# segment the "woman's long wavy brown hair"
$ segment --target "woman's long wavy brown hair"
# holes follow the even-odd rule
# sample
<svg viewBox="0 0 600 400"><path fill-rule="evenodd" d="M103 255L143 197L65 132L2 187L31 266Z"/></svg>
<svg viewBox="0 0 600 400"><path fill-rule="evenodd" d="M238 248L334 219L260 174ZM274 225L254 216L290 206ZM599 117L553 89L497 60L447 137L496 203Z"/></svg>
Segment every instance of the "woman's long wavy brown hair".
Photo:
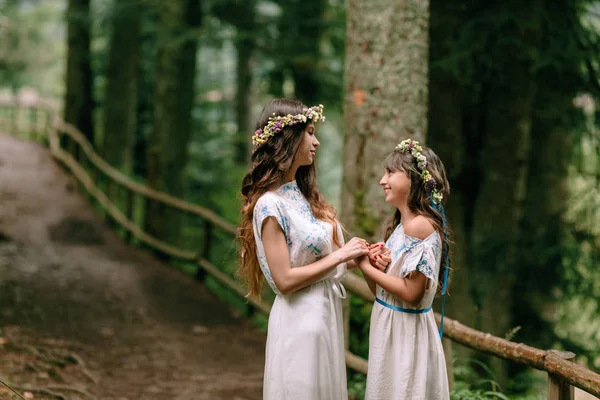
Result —
<svg viewBox="0 0 600 400"><path fill-rule="evenodd" d="M284 183L285 177L292 165L296 154L304 136L304 132L309 122L284 127L282 131L271 138L254 152L251 159L252 165L251 169L245 176L242 181L241 193L243 197L243 205L241 211L242 217L237 237L241 245L239 265L237 275L248 283L248 296L260 297L264 281L262 272L259 265L256 248L256 241L253 230L253 214L256 203L263 194L276 189ZM309 203L316 218L331 223L333 227L333 240L340 247L340 241L337 234L336 225L338 221L335 208L328 204L316 186L316 173L314 162L310 165L298 167L295 177L298 187ZM267 104L257 122L256 129L261 129L266 126L270 117L302 114L307 107L299 101L284 99L274 99Z"/></svg>
<svg viewBox="0 0 600 400"><path fill-rule="evenodd" d="M396 149L387 157L384 163L384 168L391 172L402 171L406 172L410 178L411 185L408 197L408 205L410 210L415 214L425 216L432 224L442 240L442 252L441 265L438 280L438 291L440 291L443 285L444 275L444 268L450 268L450 254L446 255L449 251L450 239L446 236L441 212L433 206L430 198L430 194L426 190L418 169L416 160L410 152L403 152ZM443 201L446 200L450 193L450 186L447 177L444 165L434 151L424 145L421 153L427 158L427 169L435 180L437 190L443 194ZM401 221L401 212L397 209L385 232L385 242L390 237L392 233Z"/></svg>

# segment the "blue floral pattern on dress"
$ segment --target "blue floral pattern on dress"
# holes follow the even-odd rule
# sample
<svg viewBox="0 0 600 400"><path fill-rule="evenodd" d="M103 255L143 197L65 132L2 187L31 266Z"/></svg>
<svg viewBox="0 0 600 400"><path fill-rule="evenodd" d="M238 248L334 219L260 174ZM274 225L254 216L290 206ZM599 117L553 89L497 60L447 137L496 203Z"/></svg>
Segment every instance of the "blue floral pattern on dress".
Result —
<svg viewBox="0 0 600 400"><path fill-rule="evenodd" d="M262 226L265 219L271 216L275 218L281 227L284 233L292 267L300 267L316 261L331 253L336 247L332 237L333 227L330 223L317 219L314 215L308 202L299 189L296 182L292 181L271 192L266 193L258 200L254 209L254 215L253 224L259 264L268 283L276 294L280 293L272 278L270 270L264 251L264 246L262 240ZM336 228L341 242L343 245L343 238L339 224ZM340 268L345 270L345 264L341 264L337 270L332 271L332 277Z"/></svg>
<svg viewBox="0 0 600 400"><path fill-rule="evenodd" d="M416 270L420 272L424 275L431 278L433 277L433 270L430 265L428 260L423 258L419 261L419 262L416 267Z"/></svg>
<svg viewBox="0 0 600 400"><path fill-rule="evenodd" d="M405 234L402 224L399 224L394 231L386 243L386 247L390 250L392 258L390 266L402 261L400 270L401 276L405 277L413 271L418 271L427 277L437 282L436 270L439 270L439 264L441 257L441 241L438 233L435 232L423 240Z"/></svg>

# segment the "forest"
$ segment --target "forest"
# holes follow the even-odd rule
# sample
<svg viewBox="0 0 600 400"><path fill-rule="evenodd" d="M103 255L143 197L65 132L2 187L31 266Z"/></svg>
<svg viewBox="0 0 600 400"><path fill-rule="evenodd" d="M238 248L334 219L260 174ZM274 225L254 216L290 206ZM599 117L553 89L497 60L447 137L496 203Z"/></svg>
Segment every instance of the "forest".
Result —
<svg viewBox="0 0 600 400"><path fill-rule="evenodd" d="M338 212L349 235L377 241L393 211L383 200L377 183L382 172L382 159L403 139L410 136L433 148L446 165L451 190L446 209L452 235L452 273L445 315L475 329L542 349L557 349L575 352L577 363L600 373L600 282L596 268L600 262L600 4L593 0L427 0L169 0L0 0L0 94L48 99L66 120L82 132L106 162L138 182L206 208L235 226L240 221L241 179L248 170L256 119L269 99L281 97L297 98L309 106L323 104L327 121L319 126L318 187ZM546 378L530 369L455 346L453 399L507 398L524 400L545 398ZM140 222L154 237L192 249L198 246L203 230L196 220L150 202ZM350 351L366 359L371 303L352 296ZM212 243L211 262L233 277L237 260L236 243L224 237ZM266 319L249 311L242 299L208 278L205 284L264 330ZM350 371L349 391L359 399L364 391L365 375ZM188 264L172 260L172 265L194 273Z"/></svg>

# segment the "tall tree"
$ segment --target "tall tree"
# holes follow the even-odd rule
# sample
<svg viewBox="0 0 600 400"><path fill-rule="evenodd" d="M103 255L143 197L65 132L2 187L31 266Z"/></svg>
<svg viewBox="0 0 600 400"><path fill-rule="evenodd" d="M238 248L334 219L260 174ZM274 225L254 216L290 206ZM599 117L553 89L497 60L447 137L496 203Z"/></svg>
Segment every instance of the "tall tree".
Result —
<svg viewBox="0 0 600 400"><path fill-rule="evenodd" d="M346 134L344 144L344 169L342 203L342 215L345 225L355 234L368 238L379 237L382 217L391 215L390 209L386 207L376 183L382 173L381 158L394 149L395 145L408 136L424 141L427 126L428 44L429 2L418 0L378 0L370 1L350 0L347 13L347 45L346 49L344 118Z"/></svg>
<svg viewBox="0 0 600 400"><path fill-rule="evenodd" d="M155 84L158 60L157 54L158 50L158 30L160 18L159 7L150 5L145 2L140 17L140 54L139 67L136 128L133 163L133 173L143 177L147 176L147 150L148 140L151 134L153 127Z"/></svg>
<svg viewBox="0 0 600 400"><path fill-rule="evenodd" d="M188 157L188 146L192 128L192 118L191 113L195 95L194 84L195 80L198 33L202 18L200 0L178 0L159 3L160 13L158 64L154 103L154 123L148 146L148 183L153 187L176 196L183 196L185 187L185 169ZM179 227L177 214L156 203L151 203L146 213L146 226L150 233L168 240L176 240Z"/></svg>
<svg viewBox="0 0 600 400"><path fill-rule="evenodd" d="M67 41L68 45L67 60L66 83L65 114L65 121L75 125L94 145L94 126L92 117L94 104L92 92L92 75L90 49L91 28L90 9L90 0L69 0L67 7Z"/></svg>
<svg viewBox="0 0 600 400"><path fill-rule="evenodd" d="M319 96L321 83L320 79L322 66L321 57L321 39L325 30L324 18L327 5L327 0L311 0L307 1L293 0L278 0L282 12L279 18L278 27L278 36L272 43L275 65L270 81L272 93L277 96L283 96L284 77L291 78L294 85L294 96L309 105L318 104L322 101Z"/></svg>
<svg viewBox="0 0 600 400"><path fill-rule="evenodd" d="M454 231L453 262L454 269L448 310L450 315L475 328L500 336L519 326L518 339L539 347L550 347L556 340L552 329L548 329L548 317L553 309L552 288L559 283L560 275L557 271L564 265L564 213L567 208L566 176L573 146L569 146L576 122L572 101L576 93L587 90L581 77L582 65L598 56L591 51L583 52L577 40L587 36L581 29L580 12L585 1L533 2L481 2L476 0L434 1L431 6L430 99L429 131L428 138L447 166L452 189L447 209ZM499 381L506 382L508 368L497 360L495 368Z"/></svg>
<svg viewBox="0 0 600 400"><path fill-rule="evenodd" d="M514 325L512 302L521 258L519 241L528 184L534 103L537 87L536 68L539 57L543 5L541 0L524 3L514 1L489 3L464 1L436 2L432 4L432 81L430 101L431 142L447 165L453 191L447 208L455 231L454 267L450 313L472 327L503 337ZM497 379L503 383L507 382L508 373L507 364L494 360Z"/></svg>
<svg viewBox="0 0 600 400"><path fill-rule="evenodd" d="M140 5L138 0L116 0L112 15L112 29L109 46L104 105L103 144L101 148L104 159L117 168L123 168L128 172L132 170L133 147L135 143L135 131L136 133L139 65L141 40L140 35Z"/></svg>
<svg viewBox="0 0 600 400"><path fill-rule="evenodd" d="M236 24L237 31L236 36L237 61L236 116L237 129L238 133L235 145L235 160L240 165L244 165L249 161L250 153L250 138L252 131L250 119L250 108L252 81L252 59L255 48L255 41L254 37L256 24L256 4L255 0L242 0L239 10L240 14Z"/></svg>
<svg viewBox="0 0 600 400"><path fill-rule="evenodd" d="M515 302L519 305L513 307L514 324L521 326L521 339L542 348L554 345L557 339L551 326L555 303L554 290L560 283L561 273L564 269L566 234L565 214L569 206L568 171L574 152L575 127L583 123L581 112L574 107L573 99L580 93L591 89L589 82L583 76L581 66L588 60L597 58L598 54L591 49L582 48L580 38L590 34L582 30L578 2L562 0L550 2L544 7L543 32L540 50L545 60L552 61L543 63L537 73L538 86L535 103L532 130L532 146L529 154L530 168L527 184L527 197L524 203L524 215L521 228L521 276L517 283Z"/></svg>
<svg viewBox="0 0 600 400"><path fill-rule="evenodd" d="M253 131L250 120L250 106L252 95L252 71L253 59L257 45L256 37L259 33L256 11L257 0L225 0L216 3L210 11L221 20L233 25L236 30L234 40L237 54L236 67L236 87L235 110L237 130L237 134L234 140L234 158L237 165L244 166L250 161L250 139Z"/></svg>
<svg viewBox="0 0 600 400"><path fill-rule="evenodd" d="M0 15L5 16L0 23L0 31L4 39L0 43L0 83L10 87L15 93L21 84L22 78L21 76L26 68L26 61L22 51L20 51L23 33L19 29L22 25L19 13L19 5L17 0L8 0L0 4Z"/></svg>
<svg viewBox="0 0 600 400"><path fill-rule="evenodd" d="M430 55L428 126L428 141L444 163L446 168L451 189L451 194L447 200L446 209L452 232L452 267L451 294L448 298L448 315L472 327L475 308L471 293L470 266L468 246L472 223L472 212L475 200L474 192L476 188L467 182L477 182L477 166L472 157L467 157L469 141L471 149L478 146L476 139L466 137L468 123L464 113L465 105L473 92L468 85L470 77L468 73L472 60L470 56L464 56L465 52L459 48L456 36L469 17L469 8L464 0L452 0L448 1L432 0L430 10Z"/></svg>

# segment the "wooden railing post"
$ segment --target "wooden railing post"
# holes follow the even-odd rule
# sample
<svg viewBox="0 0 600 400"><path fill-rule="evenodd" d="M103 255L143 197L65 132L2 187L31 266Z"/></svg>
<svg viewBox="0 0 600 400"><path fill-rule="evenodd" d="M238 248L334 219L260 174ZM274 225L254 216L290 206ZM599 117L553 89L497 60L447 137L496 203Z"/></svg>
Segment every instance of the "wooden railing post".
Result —
<svg viewBox="0 0 600 400"><path fill-rule="evenodd" d="M37 108L33 107L29 109L30 113L30 117L32 121L31 123L30 134L31 139L36 142L38 141L38 112Z"/></svg>
<svg viewBox="0 0 600 400"><path fill-rule="evenodd" d="M16 103L12 109L12 114L11 112L12 118L12 133L16 135L18 138L19 133L18 124L18 113L19 107L18 102L14 102Z"/></svg>
<svg viewBox="0 0 600 400"><path fill-rule="evenodd" d="M560 377L551 373L548 373L548 400L574 400L574 387ZM575 353L562 351L549 350L557 356L565 360L571 359L575 357Z"/></svg>
<svg viewBox="0 0 600 400"><path fill-rule="evenodd" d="M130 188L124 187L126 191L126 201L125 210L126 216L128 220L135 224L134 217L134 193ZM127 229L125 229L125 241L130 242L132 238L131 232Z"/></svg>
<svg viewBox="0 0 600 400"><path fill-rule="evenodd" d="M548 372L548 400L574 400L574 387L559 377Z"/></svg>
<svg viewBox="0 0 600 400"><path fill-rule="evenodd" d="M76 143L74 139L66 136L65 137L68 143L68 151L71 156L77 161L78 161L78 157L76 155Z"/></svg>
<svg viewBox="0 0 600 400"><path fill-rule="evenodd" d="M106 185L106 194L110 202L115 205L117 204L116 195L117 190L116 183L108 177L106 179L107 184ZM107 212L105 218L106 216L106 222L108 226L113 228L116 227L116 224L110 213Z"/></svg>
<svg viewBox="0 0 600 400"><path fill-rule="evenodd" d="M45 146L50 146L50 132L52 131L53 127L53 121L52 112L48 110L45 114L46 118L45 119L45 124L43 128L43 132L44 134L42 136L43 140L42 144L47 145Z"/></svg>
<svg viewBox="0 0 600 400"><path fill-rule="evenodd" d="M205 220L203 244L202 250L200 254L200 258L210 262L210 250L212 238L212 224L209 220ZM198 266L196 273L196 279L203 281L206 276L206 271L202 267Z"/></svg>

